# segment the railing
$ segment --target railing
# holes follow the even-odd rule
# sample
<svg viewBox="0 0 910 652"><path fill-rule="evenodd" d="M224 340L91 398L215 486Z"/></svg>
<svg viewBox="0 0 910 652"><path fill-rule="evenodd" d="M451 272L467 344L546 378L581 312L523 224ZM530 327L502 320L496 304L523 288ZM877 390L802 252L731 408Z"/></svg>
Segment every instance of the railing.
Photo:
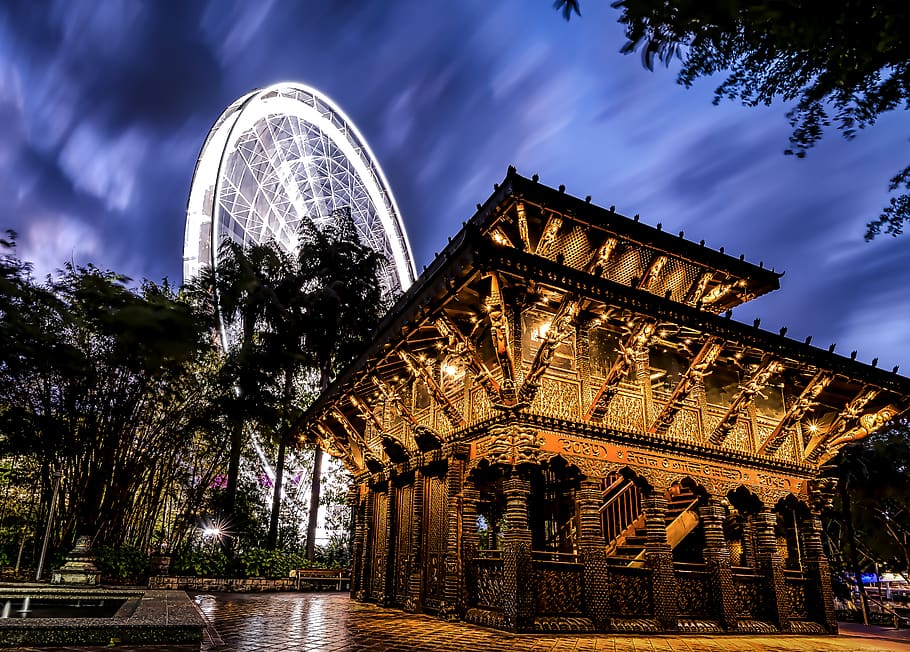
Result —
<svg viewBox="0 0 910 652"><path fill-rule="evenodd" d="M503 561L499 559L474 558L473 562L476 576L476 590L474 594L477 607L494 610L500 610L503 597Z"/></svg>
<svg viewBox="0 0 910 652"><path fill-rule="evenodd" d="M714 617L710 577L705 564L684 563L676 562L674 566L678 587L677 600L679 615L685 617L707 619Z"/></svg>
<svg viewBox="0 0 910 652"><path fill-rule="evenodd" d="M648 617L654 614L652 592L653 574L651 569L613 566L608 568L610 583L614 588L614 595L619 596L613 605L614 615L621 617Z"/></svg>
<svg viewBox="0 0 910 652"><path fill-rule="evenodd" d="M531 584L535 603L535 613L543 615L577 616L583 614L583 568L581 564L565 561L556 561L533 559ZM532 552L532 558L537 554L550 554Z"/></svg>
<svg viewBox="0 0 910 652"><path fill-rule="evenodd" d="M763 613L763 601L760 589L761 576L752 567L732 567L732 576L736 598L737 616L761 620Z"/></svg>
<svg viewBox="0 0 910 652"><path fill-rule="evenodd" d="M574 553L567 553L559 552L534 550L531 553L532 560L539 561L548 561L556 563L576 563L578 559L578 555Z"/></svg>
<svg viewBox="0 0 910 652"><path fill-rule="evenodd" d="M631 481L620 478L607 487L603 493L606 500L600 508L605 540L609 543L613 542L621 535L640 517L642 512L640 493Z"/></svg>

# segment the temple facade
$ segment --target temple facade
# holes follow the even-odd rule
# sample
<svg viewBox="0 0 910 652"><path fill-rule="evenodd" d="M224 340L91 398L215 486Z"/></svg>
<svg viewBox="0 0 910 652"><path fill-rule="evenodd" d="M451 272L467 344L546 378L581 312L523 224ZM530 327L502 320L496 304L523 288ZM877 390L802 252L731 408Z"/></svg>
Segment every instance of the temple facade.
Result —
<svg viewBox="0 0 910 652"><path fill-rule="evenodd" d="M843 446L875 431L907 409L910 379L789 338L729 318L735 306L778 288L779 273L641 223L521 176L510 168L506 178L390 312L371 346L306 412L302 433L345 462L354 477L355 540L351 595L358 599L514 631L836 633L829 568L822 545L820 515L835 489L819 470Z"/></svg>

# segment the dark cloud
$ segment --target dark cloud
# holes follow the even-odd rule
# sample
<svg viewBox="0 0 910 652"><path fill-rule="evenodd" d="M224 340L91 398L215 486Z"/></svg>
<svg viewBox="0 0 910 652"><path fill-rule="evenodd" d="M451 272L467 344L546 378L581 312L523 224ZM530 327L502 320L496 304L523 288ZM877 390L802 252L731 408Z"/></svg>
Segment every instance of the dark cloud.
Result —
<svg viewBox="0 0 910 652"><path fill-rule="evenodd" d="M428 263L513 163L525 174L540 173L542 180L656 223L787 271L781 291L736 310L735 318L747 321L758 314L769 327L789 324L791 335L838 341L840 349L869 348L864 332L887 349L869 354L895 365L910 352L905 286L910 282L904 241L862 243L863 224L886 202L885 181L910 158L904 125L887 119L849 145L832 134L803 162L783 156L788 130L782 106L748 110L731 103L711 106L711 80L686 91L674 84L674 70L643 71L638 58L618 55L622 34L608 3L591 3L582 19L564 23L548 2L393 3L356 1L129 0L7 1L0 5L0 227L19 230L23 252L48 270L75 256L140 277L180 279L185 205L195 161L209 127L232 101L253 89L289 79L313 86L331 97L362 131L385 171L401 208L419 268Z"/></svg>

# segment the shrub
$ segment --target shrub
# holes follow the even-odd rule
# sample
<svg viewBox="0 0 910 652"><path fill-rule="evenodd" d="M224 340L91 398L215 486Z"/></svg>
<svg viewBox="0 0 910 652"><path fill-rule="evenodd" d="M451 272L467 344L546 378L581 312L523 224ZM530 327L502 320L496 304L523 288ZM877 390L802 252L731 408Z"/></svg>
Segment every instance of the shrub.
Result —
<svg viewBox="0 0 910 652"><path fill-rule="evenodd" d="M257 549L252 549L240 554L240 569L244 577L264 577L272 579L288 577L292 569L306 568L314 566L313 562L308 561L302 553L277 550Z"/></svg>
<svg viewBox="0 0 910 652"><path fill-rule="evenodd" d="M138 548L131 546L112 547L100 546L93 551L95 556L95 563L103 578L117 582L131 582L136 583L145 574L148 564L148 555Z"/></svg>
<svg viewBox="0 0 910 652"><path fill-rule="evenodd" d="M226 555L220 550L197 550L180 553L173 562L171 572L176 575L184 575L204 577L225 577L229 565L229 561Z"/></svg>

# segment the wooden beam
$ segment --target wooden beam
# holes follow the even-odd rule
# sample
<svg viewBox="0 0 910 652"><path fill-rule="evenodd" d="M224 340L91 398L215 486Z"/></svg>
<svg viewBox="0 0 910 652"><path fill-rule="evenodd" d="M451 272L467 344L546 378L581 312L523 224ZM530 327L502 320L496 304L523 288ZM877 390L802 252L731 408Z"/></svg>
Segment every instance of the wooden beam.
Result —
<svg viewBox="0 0 910 652"><path fill-rule="evenodd" d="M813 462L817 460L828 441L839 437L847 431L848 425L859 417L866 405L879 394L879 390L865 385L860 392L846 405L844 409L824 432L817 432L811 436L804 450L804 458Z"/></svg>
<svg viewBox="0 0 910 652"><path fill-rule="evenodd" d="M687 305L695 305L701 300L710 281L714 275L714 271L705 271L692 283L683 300Z"/></svg>
<svg viewBox="0 0 910 652"><path fill-rule="evenodd" d="M707 374L722 350L723 346L719 339L715 337L709 337L692 360L689 367L674 389L669 399L653 422L649 430L652 434L663 434L668 430L675 416L695 387L702 382L703 377Z"/></svg>
<svg viewBox="0 0 910 652"><path fill-rule="evenodd" d="M876 412L872 412L861 415L858 420L858 425L850 430L846 430L837 436L825 442L822 452L818 456L818 464L824 464L836 455L842 447L850 443L864 439L884 426L898 416L899 412L898 408L893 405L889 405Z"/></svg>
<svg viewBox="0 0 910 652"><path fill-rule="evenodd" d="M634 366L636 354L647 350L656 332L657 323L652 321L645 321L637 325L624 343L620 343L620 353L607 373L605 379L599 388L584 418L588 421L601 421L606 413L610 401L616 393L620 383Z"/></svg>
<svg viewBox="0 0 910 652"><path fill-rule="evenodd" d="M805 414L817 404L816 400L825 387L833 380L833 375L819 370L806 386L796 401L789 409L770 435L761 445L756 454L773 456L783 444L788 436L795 428L797 423L803 418Z"/></svg>
<svg viewBox="0 0 910 652"><path fill-rule="evenodd" d="M371 377L373 382L387 403L391 403L400 416L413 428L415 428L420 425L400 396L397 391L374 375Z"/></svg>
<svg viewBox="0 0 910 652"><path fill-rule="evenodd" d="M355 393L352 391L348 398L350 402L358 411L365 420L373 424L374 427L379 434L384 434L384 427L381 420L376 415L372 408L362 399Z"/></svg>
<svg viewBox="0 0 910 652"><path fill-rule="evenodd" d="M558 232L562 225L562 219L552 212L547 221L534 253L539 256L546 257L550 250L555 244Z"/></svg>
<svg viewBox="0 0 910 652"><path fill-rule="evenodd" d="M431 372L423 361L409 353L399 350L398 354L412 375L422 380L429 390L431 395L452 427L456 429L466 426L466 421L459 411L444 393Z"/></svg>
<svg viewBox="0 0 910 652"><path fill-rule="evenodd" d="M472 342L458 328L443 310L434 323L440 334L448 340L447 348L449 352L459 357L474 374L486 391L488 396L494 404L504 404L505 402L500 385L478 355Z"/></svg>
<svg viewBox="0 0 910 652"><path fill-rule="evenodd" d="M516 206L517 219L519 234L524 250L530 252L531 248L528 231L527 217L524 203L519 201Z"/></svg>
<svg viewBox="0 0 910 652"><path fill-rule="evenodd" d="M524 405L531 404L540 386L540 379L548 368L557 349L569 336L574 331L576 318L580 308L580 301L576 299L572 293L566 293L563 297L530 366L518 394L518 402Z"/></svg>
<svg viewBox="0 0 910 652"><path fill-rule="evenodd" d="M667 256L661 255L655 257L651 262L639 282L637 288L649 291L656 281L668 261Z"/></svg>
<svg viewBox="0 0 910 652"><path fill-rule="evenodd" d="M605 277L609 260L618 244L618 240L614 238L607 238L603 243L592 255L585 268L588 273L593 274L597 273L599 276Z"/></svg>
<svg viewBox="0 0 910 652"><path fill-rule="evenodd" d="M733 399L727 411L709 438L711 444L720 445L734 428L740 417L754 401L754 397L761 392L770 380L771 376L779 371L780 366L772 354L765 354L755 371L746 379Z"/></svg>
<svg viewBox="0 0 910 652"><path fill-rule="evenodd" d="M492 271L489 275L491 282L491 291L485 303L490 324L494 350L500 367L503 379L501 390L503 402L510 406L516 404L517 398L515 384L516 376L511 341L511 334L508 322L507 314L501 292L501 284L498 274Z"/></svg>

